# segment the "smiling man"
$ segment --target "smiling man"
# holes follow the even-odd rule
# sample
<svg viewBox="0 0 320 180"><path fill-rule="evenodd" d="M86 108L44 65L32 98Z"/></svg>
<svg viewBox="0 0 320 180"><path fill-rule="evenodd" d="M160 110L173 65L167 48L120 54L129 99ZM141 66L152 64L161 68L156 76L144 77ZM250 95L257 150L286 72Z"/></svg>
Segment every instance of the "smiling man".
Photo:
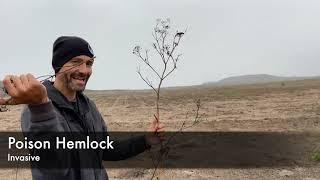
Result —
<svg viewBox="0 0 320 180"><path fill-rule="evenodd" d="M53 51L52 66L55 72L55 82L46 81L42 84L31 74L17 76L11 75L6 76L3 82L4 86L11 98L6 100L0 98L0 104L7 104L11 105L22 104L28 104L22 113L21 122L23 132L30 132L44 136L50 132L65 132L70 133L74 132L86 134L93 133L99 137L94 138L105 140L108 135L105 122L95 105L83 92L92 73L92 68L95 57L93 52L88 42L81 38L73 36L61 36L53 43ZM33 179L69 179L89 179L104 180L108 178L107 174L102 164L102 160L122 160L136 155L144 151L153 145L158 144L164 139L158 133L163 131L163 126L155 120L150 124L150 129L153 133L143 136L134 137L121 142L116 146L114 151L104 151L94 152L81 155L80 151L67 157L74 163L80 163L79 167L83 167L81 163L90 164L95 168L79 169L71 167L67 169L62 169L58 171L51 171L33 168L32 173ZM56 163L59 159L53 159L52 163Z"/></svg>
<svg viewBox="0 0 320 180"><path fill-rule="evenodd" d="M56 75L56 80L54 83L54 87L60 90L70 100L75 99L75 92L84 90L89 79L92 73L92 68L94 61L94 55L92 50L89 44L84 40L78 37L62 36L57 39L54 43L53 48L53 53L52 66L55 71Z"/></svg>

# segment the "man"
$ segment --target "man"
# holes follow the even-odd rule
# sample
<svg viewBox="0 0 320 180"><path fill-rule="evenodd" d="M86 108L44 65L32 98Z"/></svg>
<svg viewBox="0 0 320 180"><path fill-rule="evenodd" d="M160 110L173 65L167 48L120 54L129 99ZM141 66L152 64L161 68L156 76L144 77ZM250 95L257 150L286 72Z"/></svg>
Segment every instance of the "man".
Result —
<svg viewBox="0 0 320 180"><path fill-rule="evenodd" d="M93 102L86 96L82 93L92 73L92 68L95 56L88 42L81 38L73 36L61 36L53 43L53 49L52 66L55 72L55 82L46 81L42 84L31 74L17 76L11 75L6 76L3 82L4 86L11 98L6 100L0 98L0 104L12 105L23 104L27 104L26 108L23 110L21 120L23 132L31 132L42 136L47 132L79 132L84 134L97 133L102 133L104 139L108 135L105 123L101 115ZM149 129L154 133L129 139L120 143L116 146L114 151L100 151L96 153L89 153L82 157L79 151L69 157L73 162L80 163L92 163L94 167L101 167L99 168L84 168L80 165L80 169L71 167L67 169L62 169L58 171L50 171L43 169L32 168L32 173L33 179L96 179L109 179L102 165L102 160L122 160L136 155L144 151L153 145L158 144L163 140L163 137L158 135L163 129L163 125L154 120Z"/></svg>

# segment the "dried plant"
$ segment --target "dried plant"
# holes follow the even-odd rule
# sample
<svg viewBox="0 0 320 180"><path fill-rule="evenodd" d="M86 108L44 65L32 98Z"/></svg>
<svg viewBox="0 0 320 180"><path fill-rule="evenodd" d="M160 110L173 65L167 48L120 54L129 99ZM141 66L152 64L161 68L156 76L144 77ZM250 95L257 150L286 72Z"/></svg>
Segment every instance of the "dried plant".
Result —
<svg viewBox="0 0 320 180"><path fill-rule="evenodd" d="M162 64L162 67L156 67L155 62L151 61L148 48L144 50L139 46L135 46L133 50L133 54L137 56L142 63L151 71L156 78L156 84L146 76L142 74L140 66L137 68L137 72L142 80L153 90L156 96L155 105L156 111L154 117L159 123L160 119L160 109L159 104L160 102L161 90L164 80L170 75L177 69L177 63L179 62L181 55L176 53L177 48L180 44L181 38L185 35L186 31L177 31L171 36L170 29L170 19L162 20L158 18L152 33L153 39L152 47L154 51L160 58L160 64ZM165 143L161 143L160 149L156 157L151 154L152 163L153 161L154 168L151 179L155 178L157 170L163 160L168 154L170 149L169 145L177 134L188 128L189 128L199 123L201 118L202 118L199 112L201 106L200 99L195 102L197 109L194 111L195 115L193 123L188 127L186 121L189 117L187 112L186 119L177 131L169 137Z"/></svg>
<svg viewBox="0 0 320 180"><path fill-rule="evenodd" d="M162 70L157 70L151 63L149 57L149 50L146 49L143 53L141 46L135 46L132 53L139 57L140 60L156 75L158 84L155 86L151 80L147 77L142 75L141 69L139 65L137 72L142 80L155 92L156 96L156 113L154 116L158 122L160 119L159 105L161 89L163 82L173 71L177 69L177 63L181 55L181 54L175 55L175 51L179 45L181 39L186 32L187 31L181 32L177 31L172 38L170 42L168 39L171 33L169 32L170 26L170 19L162 20L157 18L157 23L153 30L152 35L154 39L153 48L157 53L160 57L163 65Z"/></svg>

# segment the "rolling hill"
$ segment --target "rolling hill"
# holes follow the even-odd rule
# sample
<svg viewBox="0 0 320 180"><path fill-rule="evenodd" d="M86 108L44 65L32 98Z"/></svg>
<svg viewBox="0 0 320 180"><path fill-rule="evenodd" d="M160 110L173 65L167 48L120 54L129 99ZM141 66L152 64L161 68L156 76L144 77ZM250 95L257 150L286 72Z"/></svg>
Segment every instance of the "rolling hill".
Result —
<svg viewBox="0 0 320 180"><path fill-rule="evenodd" d="M257 74L253 75L250 75L234 76L226 78L216 82L208 82L203 84L203 85L222 86L234 85L251 84L258 84L274 82L291 81L301 80L308 79L320 79L320 76L304 77L290 77L276 76L265 74Z"/></svg>

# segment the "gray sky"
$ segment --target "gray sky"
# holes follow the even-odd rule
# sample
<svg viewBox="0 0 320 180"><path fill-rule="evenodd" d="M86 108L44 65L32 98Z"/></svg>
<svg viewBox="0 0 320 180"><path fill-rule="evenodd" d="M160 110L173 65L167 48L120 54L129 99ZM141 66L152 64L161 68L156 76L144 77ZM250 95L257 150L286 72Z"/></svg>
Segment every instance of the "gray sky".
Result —
<svg viewBox="0 0 320 180"><path fill-rule="evenodd" d="M173 30L183 30L188 26L188 32L183 38L178 52L183 54L177 70L163 85L168 86L193 85L209 81L214 81L231 76L249 74L259 74L263 73L284 76L307 76L320 75L320 49L320 1L316 0L163 0L159 1L151 0L53 0L35 0L31 1L17 0L0 0L0 19L1 25L0 42L1 55L0 76L1 80L6 74L18 74L30 72L37 76L52 73L51 63L52 49L52 44L57 37L63 35L75 35L80 36L89 41L97 57L94 67L94 72L86 88L93 89L125 89L148 88L135 72L139 62L137 57L132 54L132 50L135 45L151 48L152 39L151 32L157 18L170 18L173 26ZM159 61L154 55L153 61Z"/></svg>

